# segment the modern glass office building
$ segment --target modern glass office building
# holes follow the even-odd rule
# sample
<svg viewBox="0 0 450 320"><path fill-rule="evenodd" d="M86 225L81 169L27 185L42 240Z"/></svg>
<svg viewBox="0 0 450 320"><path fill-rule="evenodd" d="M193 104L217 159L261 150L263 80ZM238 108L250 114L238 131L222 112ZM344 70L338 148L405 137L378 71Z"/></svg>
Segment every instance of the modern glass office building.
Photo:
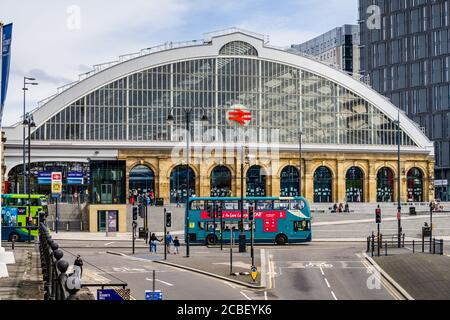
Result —
<svg viewBox="0 0 450 320"><path fill-rule="evenodd" d="M450 200L450 189L448 185L450 178L450 68L450 35L449 20L450 0L359 0L361 43L361 71L370 77L373 88L380 93L387 97L413 120L425 128L425 132L435 145L436 166L435 170L436 182L436 197L445 201Z"/></svg>
<svg viewBox="0 0 450 320"><path fill-rule="evenodd" d="M416 124L390 102L371 88L343 72L311 58L271 46L265 36L237 29L232 29L205 35L205 39L184 43L170 43L122 57L118 61L96 66L94 71L80 76L79 81L59 89L59 93L45 100L33 113L37 126L31 135L32 153L32 172L36 177L52 170L46 163L67 163L67 175L76 169L70 169L71 163L77 163L76 170L84 173L82 184L86 186L91 205L126 204L131 194L152 192L167 203L185 201L189 176L189 193L199 196L238 196L242 187L248 196L294 196L300 193L315 202L393 202L400 182L402 201L427 201L434 198L434 150L433 145ZM22 126L18 124L5 129L7 137L5 161L7 165L6 178L12 191L20 191L22 139ZM245 127L230 121L228 115L236 106L250 113L251 119ZM187 176L186 133L187 110L190 122L190 168ZM400 173L397 168L397 131L402 152ZM241 165L244 161L243 182L241 187ZM169 115L173 116L173 122L168 121ZM401 124L398 132L396 120Z"/></svg>

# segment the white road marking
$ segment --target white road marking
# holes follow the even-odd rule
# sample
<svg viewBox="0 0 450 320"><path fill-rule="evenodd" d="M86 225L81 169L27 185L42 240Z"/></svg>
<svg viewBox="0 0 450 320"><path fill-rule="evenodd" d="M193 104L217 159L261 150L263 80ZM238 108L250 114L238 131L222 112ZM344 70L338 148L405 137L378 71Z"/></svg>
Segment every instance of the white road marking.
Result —
<svg viewBox="0 0 450 320"><path fill-rule="evenodd" d="M320 270L323 276L325 275L322 267L320 267Z"/></svg>
<svg viewBox="0 0 450 320"><path fill-rule="evenodd" d="M332 288L331 287L327 279L328 278L324 278L325 281L328 288Z"/></svg>
<svg viewBox="0 0 450 320"><path fill-rule="evenodd" d="M236 288L237 287L232 284L232 283L225 281L221 281L225 284L226 284L232 288Z"/></svg>
<svg viewBox="0 0 450 320"><path fill-rule="evenodd" d="M106 246L107 246L112 244L116 242L110 242L103 245Z"/></svg>
<svg viewBox="0 0 450 320"><path fill-rule="evenodd" d="M267 291L264 291L264 299L267 300L268 300Z"/></svg>
<svg viewBox="0 0 450 320"><path fill-rule="evenodd" d="M248 300L253 300L251 298L246 295L243 291L240 291L241 294Z"/></svg>
<svg viewBox="0 0 450 320"><path fill-rule="evenodd" d="M331 293L334 299L337 300L338 300L338 299L333 291L331 291Z"/></svg>
<svg viewBox="0 0 450 320"><path fill-rule="evenodd" d="M159 279L156 279L156 281L157 281L164 284L168 286L174 286L173 284L163 281ZM150 278L146 278L147 281L152 281L154 280Z"/></svg>

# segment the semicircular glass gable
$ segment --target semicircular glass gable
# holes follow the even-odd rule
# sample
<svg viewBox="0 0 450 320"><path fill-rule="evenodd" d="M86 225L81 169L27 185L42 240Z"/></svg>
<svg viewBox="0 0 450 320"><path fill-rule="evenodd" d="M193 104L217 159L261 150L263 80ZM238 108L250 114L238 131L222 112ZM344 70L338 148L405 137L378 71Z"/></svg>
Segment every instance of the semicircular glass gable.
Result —
<svg viewBox="0 0 450 320"><path fill-rule="evenodd" d="M157 67L133 74L108 84L64 108L38 128L33 135L33 139L40 140L177 142L184 140L184 133L176 134L176 129L184 128L184 117L183 108L193 108L191 118L194 122L192 132L194 142L235 141L233 126L227 122L227 113L234 104L243 104L252 115L252 119L244 134L239 134L239 139L247 137L251 142L295 144L298 140L298 126L302 127L304 143L313 144L376 145L396 145L396 124L362 97L339 85L316 74L286 65L255 58L219 57L178 62ZM402 145L415 146L415 142L403 131L401 137ZM176 122L171 127L166 120L171 112ZM205 112L210 122L202 126L200 119Z"/></svg>

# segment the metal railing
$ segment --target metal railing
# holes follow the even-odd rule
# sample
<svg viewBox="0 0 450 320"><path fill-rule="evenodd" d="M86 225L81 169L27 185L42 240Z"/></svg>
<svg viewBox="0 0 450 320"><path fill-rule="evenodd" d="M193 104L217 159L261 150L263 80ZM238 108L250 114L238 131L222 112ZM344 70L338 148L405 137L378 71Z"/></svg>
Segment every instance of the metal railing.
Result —
<svg viewBox="0 0 450 320"><path fill-rule="evenodd" d="M434 238L427 240L423 236L421 240L409 240L405 241L405 236L406 235L402 234L400 244L400 248L407 249L414 253L418 252L442 255L444 254L444 240ZM372 257L375 256L379 256L382 254L388 257L388 248L392 249L399 248L398 243L398 235L382 235L378 238L376 234L371 234L373 235L367 237L367 248L366 252L370 252Z"/></svg>
<svg viewBox="0 0 450 320"><path fill-rule="evenodd" d="M41 260L41 264L43 279L45 283L44 288L45 292L44 296L44 300L66 300L70 299L80 290L81 286L76 286L69 290L66 283L69 277L66 273L69 267L69 263L65 260L62 259L64 255L63 251L59 249L59 245L53 240L47 227L42 220L39 227L39 248Z"/></svg>

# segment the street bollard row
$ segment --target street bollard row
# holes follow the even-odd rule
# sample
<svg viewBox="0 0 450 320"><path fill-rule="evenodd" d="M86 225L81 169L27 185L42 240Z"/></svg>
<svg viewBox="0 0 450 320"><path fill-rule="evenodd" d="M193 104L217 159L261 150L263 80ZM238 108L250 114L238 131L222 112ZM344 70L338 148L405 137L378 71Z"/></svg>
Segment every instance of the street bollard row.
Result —
<svg viewBox="0 0 450 320"><path fill-rule="evenodd" d="M48 228L45 222L45 217L42 216L40 221L39 230L39 248L41 260L41 265L43 277L45 284L44 300L72 300L81 287L81 281L79 280L73 281L73 275L67 275L67 271L69 267L69 263L65 260L62 259L64 255L63 251L59 249L59 245L52 239ZM68 286L69 281L72 284ZM76 285L72 285L75 281Z"/></svg>

